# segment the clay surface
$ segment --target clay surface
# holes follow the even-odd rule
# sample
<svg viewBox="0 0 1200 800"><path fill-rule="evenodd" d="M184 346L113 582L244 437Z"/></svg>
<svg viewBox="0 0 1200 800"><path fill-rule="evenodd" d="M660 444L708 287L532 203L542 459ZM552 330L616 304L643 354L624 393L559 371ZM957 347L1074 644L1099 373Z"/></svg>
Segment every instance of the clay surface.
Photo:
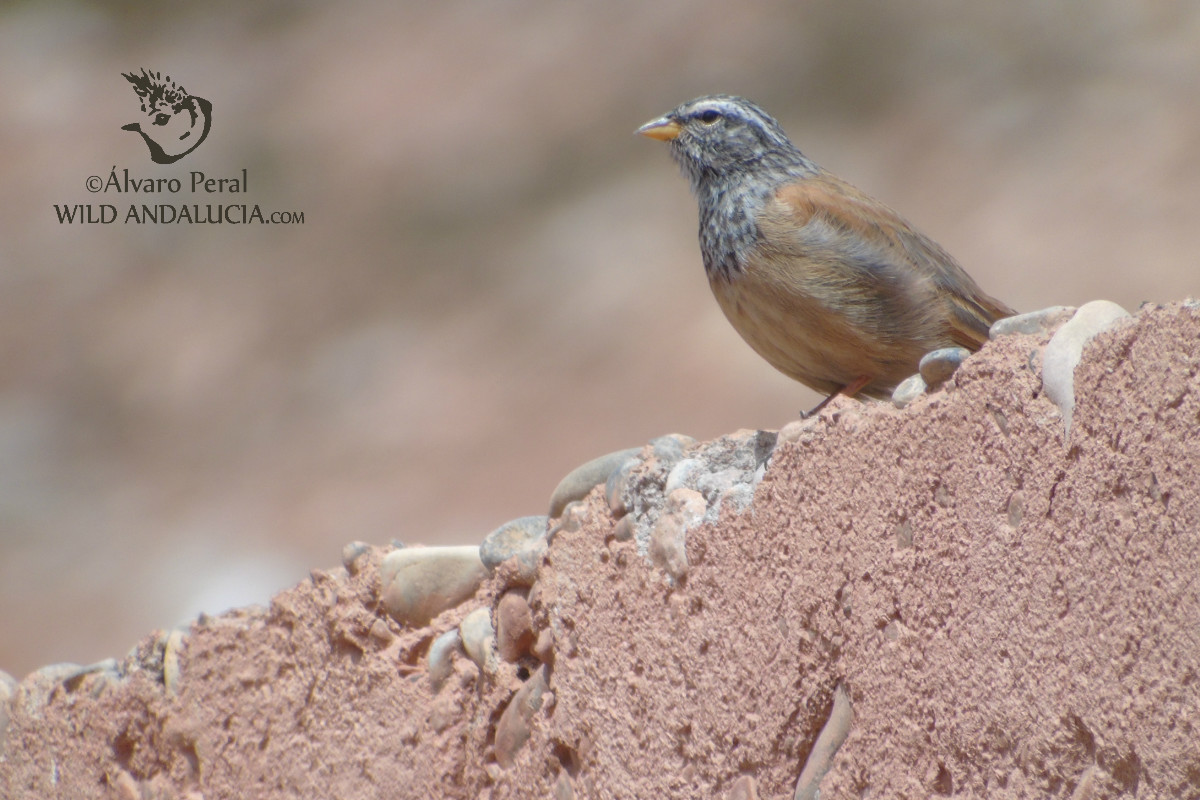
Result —
<svg viewBox="0 0 1200 800"><path fill-rule="evenodd" d="M50 671L24 679L12 694L0 743L0 796L7 798L270 797L605 798L790 797L842 686L854 711L849 731L820 783L820 797L1194 797L1200 795L1200 358L1200 307L1175 304L1139 312L1131 323L1101 334L1086 347L1075 375L1075 408L1069 440L1055 405L1042 395L1038 360L1049 336L1004 336L967 361L944 387L904 408L841 399L779 440L747 507L725 502L716 521L702 520L685 531L686 575L670 576L622 538L601 484L575 509L576 524L556 530L527 598L536 646L514 648L493 675L453 652L450 675L435 692L426 668L429 645L476 608L495 608L516 571L498 568L471 599L417 629L399 626L381 607L378 565L385 551L371 548L355 561L355 571L319 572L262 608L201 620L183 638L154 634L117 667L65 678ZM176 664L170 692L162 682L166 661Z"/></svg>

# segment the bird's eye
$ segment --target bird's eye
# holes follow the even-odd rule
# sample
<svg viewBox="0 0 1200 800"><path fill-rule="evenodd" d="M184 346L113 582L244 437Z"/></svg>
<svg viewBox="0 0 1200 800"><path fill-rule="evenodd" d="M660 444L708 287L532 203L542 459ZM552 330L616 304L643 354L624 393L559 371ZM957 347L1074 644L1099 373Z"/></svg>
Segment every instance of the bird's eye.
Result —
<svg viewBox="0 0 1200 800"><path fill-rule="evenodd" d="M698 119L705 124L714 124L720 116L720 113L716 110L712 109L708 109L703 111L698 115Z"/></svg>

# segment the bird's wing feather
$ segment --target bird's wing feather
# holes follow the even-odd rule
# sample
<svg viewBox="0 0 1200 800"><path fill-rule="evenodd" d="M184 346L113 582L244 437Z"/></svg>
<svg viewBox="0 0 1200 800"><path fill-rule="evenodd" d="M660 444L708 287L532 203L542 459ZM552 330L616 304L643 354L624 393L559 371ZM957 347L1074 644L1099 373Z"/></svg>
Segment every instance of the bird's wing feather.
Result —
<svg viewBox="0 0 1200 800"><path fill-rule="evenodd" d="M796 234L791 238L798 251L838 253L846 264L856 267L856 279L867 285L877 285L881 281L908 284L898 287L916 293L934 292L928 301L944 303L951 340L974 351L986 342L991 322L1016 313L999 301L987 295L944 249L917 230L890 208L829 173L822 173L816 176L787 184L776 193L775 201L785 207Z"/></svg>

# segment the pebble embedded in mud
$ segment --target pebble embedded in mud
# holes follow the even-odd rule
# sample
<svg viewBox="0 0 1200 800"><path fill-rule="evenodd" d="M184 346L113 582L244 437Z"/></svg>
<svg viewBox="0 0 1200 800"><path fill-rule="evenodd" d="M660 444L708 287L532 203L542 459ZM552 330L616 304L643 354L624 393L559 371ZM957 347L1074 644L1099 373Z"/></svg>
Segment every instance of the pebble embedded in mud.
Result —
<svg viewBox="0 0 1200 800"><path fill-rule="evenodd" d="M345 568L350 575L356 575L363 564L363 557L373 549L370 544L360 541L352 541L344 546L341 553L342 563Z"/></svg>
<svg viewBox="0 0 1200 800"><path fill-rule="evenodd" d="M633 539L635 531L633 519L628 515L622 517L616 524L613 529L613 538L618 541L628 541Z"/></svg>
<svg viewBox="0 0 1200 800"><path fill-rule="evenodd" d="M509 590L498 601L494 612L497 650L503 660L514 663L529 652L534 642L532 614L527 600L519 593Z"/></svg>
<svg viewBox="0 0 1200 800"><path fill-rule="evenodd" d="M185 634L182 630L174 629L167 635L164 642L163 657L163 681L166 691L171 695L177 694L181 678L181 669L180 658L185 642Z"/></svg>
<svg viewBox="0 0 1200 800"><path fill-rule="evenodd" d="M989 338L993 340L1004 336L1015 335L1034 335L1052 332L1071 318L1076 311L1075 307L1061 306L1053 306L1001 319L993 323L989 331Z"/></svg>
<svg viewBox="0 0 1200 800"><path fill-rule="evenodd" d="M554 534L560 531L571 533L580 530L586 523L589 516L586 506L580 501L573 501L564 508L559 522L548 535L547 539L552 539Z"/></svg>
<svg viewBox="0 0 1200 800"><path fill-rule="evenodd" d="M1080 307L1070 319L1057 330L1047 345L1043 354L1043 388L1047 397L1057 405L1063 418L1065 432L1069 436L1075 403L1074 388L1074 372L1081 359L1083 349L1092 338L1110 328L1120 320L1130 317L1129 312L1111 301L1099 300L1087 303Z"/></svg>
<svg viewBox="0 0 1200 800"><path fill-rule="evenodd" d="M528 740L531 734L531 725L534 715L542 708L544 696L548 688L545 674L545 667L542 667L521 686L509 702L501 716L496 728L494 750L497 763L504 769L512 768L516 755Z"/></svg>
<svg viewBox="0 0 1200 800"><path fill-rule="evenodd" d="M395 639L395 635L383 618L377 618L372 622L367 635L376 642L378 642L381 647L386 648Z"/></svg>
<svg viewBox="0 0 1200 800"><path fill-rule="evenodd" d="M66 681L76 679L93 671L93 667L86 667L72 662L62 662L44 666L27 675L16 687L12 703L20 703L28 715L37 716L56 688L63 686Z"/></svg>
<svg viewBox="0 0 1200 800"><path fill-rule="evenodd" d="M480 558L490 575L498 566L511 558L517 558L517 577L526 584L532 583L546 548L548 516L537 515L517 518L501 525L486 536L480 548Z"/></svg>
<svg viewBox="0 0 1200 800"><path fill-rule="evenodd" d="M663 569L676 581L682 580L687 574L689 567L686 552L686 534L688 529L703 521L707 508L703 495L694 489L680 488L669 494L664 512L655 523L650 536L650 556L653 563Z"/></svg>
<svg viewBox="0 0 1200 800"><path fill-rule="evenodd" d="M919 363L919 373L928 386L937 386L949 378L970 355L970 351L961 347L951 347L934 350L922 357Z"/></svg>
<svg viewBox="0 0 1200 800"><path fill-rule="evenodd" d="M816 417L802 419L792 420L783 426L777 433L777 447L788 443L812 439Z"/></svg>
<svg viewBox="0 0 1200 800"><path fill-rule="evenodd" d="M686 488L675 490L668 495L665 509L666 513L677 515L683 521L685 528L689 528L703 521L707 509L707 505L704 497L700 492Z"/></svg>
<svg viewBox="0 0 1200 800"><path fill-rule="evenodd" d="M383 604L397 621L409 626L418 627L426 624L439 613L455 606L472 596L486 575L486 570L480 558L480 548L473 546L449 547L413 547L394 551L385 556L379 568Z"/></svg>
<svg viewBox="0 0 1200 800"><path fill-rule="evenodd" d="M625 461L638 455L642 448L630 448L600 456L577 467L563 478L553 492L550 501L549 517L559 517L569 502L581 500L596 486L605 483L610 475L622 465Z"/></svg>
<svg viewBox="0 0 1200 800"><path fill-rule="evenodd" d="M94 697L98 697L102 693L111 685L121 681L125 678L123 666L117 659L110 657L81 668L74 674L63 679L63 686L70 692L76 692L85 691Z"/></svg>
<svg viewBox="0 0 1200 800"><path fill-rule="evenodd" d="M668 496L677 489L684 488L694 484L696 474L704 469L704 462L699 458L689 458L681 460L674 465L668 473L663 488L663 493Z"/></svg>
<svg viewBox="0 0 1200 800"><path fill-rule="evenodd" d="M686 575L689 567L686 555L686 534L679 519L671 515L663 515L656 522L650 534L649 556L653 564L666 571L674 581L681 581Z"/></svg>
<svg viewBox="0 0 1200 800"><path fill-rule="evenodd" d="M757 477L754 484L744 483L737 483L722 492L714 505L717 509L728 507L733 508L735 512L742 512L749 508L752 504L755 492L755 485L761 479L761 475Z"/></svg>
<svg viewBox="0 0 1200 800"><path fill-rule="evenodd" d="M634 469L640 462L638 458L634 457L624 461L621 465L610 474L605 484L606 501L613 516L617 518L623 517L629 510L625 502L625 495L628 488L628 482Z"/></svg>
<svg viewBox="0 0 1200 800"><path fill-rule="evenodd" d="M903 409L923 395L928 390L928 385L923 377L919 374L914 374L901 382L893 391L891 401L896 408Z"/></svg>
<svg viewBox="0 0 1200 800"><path fill-rule="evenodd" d="M461 635L458 628L454 628L436 637L428 650L428 673L435 692L439 690L453 671L453 653L458 652L463 652Z"/></svg>
<svg viewBox="0 0 1200 800"><path fill-rule="evenodd" d="M464 618L459 627L463 648L469 658L486 674L494 674L498 667L494 629L489 608L483 607L473 611Z"/></svg>
<svg viewBox="0 0 1200 800"><path fill-rule="evenodd" d="M820 786L822 779L832 766L837 753L849 734L854 716L849 694L843 686L839 685L834 692L832 707L828 717L817 736L799 775L794 795L795 800L817 800L820 796Z"/></svg>

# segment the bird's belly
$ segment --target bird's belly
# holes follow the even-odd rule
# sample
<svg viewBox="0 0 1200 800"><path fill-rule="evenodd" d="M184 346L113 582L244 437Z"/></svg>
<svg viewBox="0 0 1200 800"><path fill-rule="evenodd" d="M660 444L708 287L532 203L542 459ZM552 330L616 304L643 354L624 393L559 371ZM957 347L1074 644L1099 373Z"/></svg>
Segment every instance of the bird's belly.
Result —
<svg viewBox="0 0 1200 800"><path fill-rule="evenodd" d="M718 277L710 282L714 295L729 321L747 343L776 369L820 392L831 393L863 377L872 379L862 393L872 395L885 394L901 380L916 371L917 363L926 350L920 342L881 343L872 332L860 329L827 298L821 298L799 286L783 286L747 271L727 279Z"/></svg>

